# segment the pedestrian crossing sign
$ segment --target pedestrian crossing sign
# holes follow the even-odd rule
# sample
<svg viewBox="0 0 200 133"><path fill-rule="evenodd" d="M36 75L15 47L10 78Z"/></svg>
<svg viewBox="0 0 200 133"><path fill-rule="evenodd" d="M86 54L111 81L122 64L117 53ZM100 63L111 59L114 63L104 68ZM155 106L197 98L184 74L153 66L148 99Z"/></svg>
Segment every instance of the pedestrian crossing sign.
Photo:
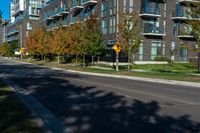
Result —
<svg viewBox="0 0 200 133"><path fill-rule="evenodd" d="M122 50L122 46L121 48L120 43L119 45L118 43L114 45L113 48L116 52L117 53L118 53Z"/></svg>

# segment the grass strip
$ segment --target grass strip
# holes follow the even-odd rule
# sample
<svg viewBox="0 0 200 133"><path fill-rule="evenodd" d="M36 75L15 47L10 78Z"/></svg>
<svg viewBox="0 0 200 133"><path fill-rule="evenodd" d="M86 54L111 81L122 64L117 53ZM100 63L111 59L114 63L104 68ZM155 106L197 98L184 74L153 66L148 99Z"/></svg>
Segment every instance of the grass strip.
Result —
<svg viewBox="0 0 200 133"><path fill-rule="evenodd" d="M34 123L30 113L25 107L8 85L6 85L1 79L0 82L0 132L3 133L42 133L42 130Z"/></svg>

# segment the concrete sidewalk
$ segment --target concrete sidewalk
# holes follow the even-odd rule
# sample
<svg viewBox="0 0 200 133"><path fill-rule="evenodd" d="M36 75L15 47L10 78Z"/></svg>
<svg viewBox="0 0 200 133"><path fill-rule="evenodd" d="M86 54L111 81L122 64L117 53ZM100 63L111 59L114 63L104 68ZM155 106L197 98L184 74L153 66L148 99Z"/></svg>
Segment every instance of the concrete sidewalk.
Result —
<svg viewBox="0 0 200 133"><path fill-rule="evenodd" d="M113 78L125 79L141 81L148 82L156 83L160 83L174 85L184 86L195 87L200 87L200 83L194 82L182 81L172 80L164 79L148 78L142 77L130 76L118 75L108 74L94 73L90 72L86 72L71 70L67 70L62 68L52 67L43 66L39 66L39 67L48 68L56 70L59 70L72 73L81 74L89 75L94 76L108 77ZM29 64L36 65L31 63L26 62L18 61L14 60L14 61L26 64Z"/></svg>

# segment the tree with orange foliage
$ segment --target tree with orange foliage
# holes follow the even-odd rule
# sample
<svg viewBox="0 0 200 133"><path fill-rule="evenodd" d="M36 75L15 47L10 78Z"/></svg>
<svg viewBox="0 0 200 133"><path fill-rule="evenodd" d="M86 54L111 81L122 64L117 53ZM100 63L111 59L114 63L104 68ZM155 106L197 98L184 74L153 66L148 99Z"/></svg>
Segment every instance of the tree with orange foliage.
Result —
<svg viewBox="0 0 200 133"><path fill-rule="evenodd" d="M43 56L41 57L45 60L46 55L49 53L50 49L50 41L51 33L47 31L46 31L42 28L40 28L30 33L29 38L28 36L25 42L25 47L29 52L31 54L38 54Z"/></svg>
<svg viewBox="0 0 200 133"><path fill-rule="evenodd" d="M71 40L70 42L71 38L68 36L70 33L70 31L69 30L65 30L64 27L60 27L62 28L57 29L54 31L53 31L51 39L51 52L57 55L58 61L57 59L59 65L60 63L60 57L61 55L70 53L70 48Z"/></svg>

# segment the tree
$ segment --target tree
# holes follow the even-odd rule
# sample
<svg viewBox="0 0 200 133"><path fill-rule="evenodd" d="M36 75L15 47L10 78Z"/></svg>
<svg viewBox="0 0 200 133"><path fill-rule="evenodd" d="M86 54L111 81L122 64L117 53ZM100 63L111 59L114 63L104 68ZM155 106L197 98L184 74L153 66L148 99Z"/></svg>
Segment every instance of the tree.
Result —
<svg viewBox="0 0 200 133"><path fill-rule="evenodd" d="M191 11L190 10L189 15L190 15L195 18L191 20L186 21L188 22L186 23L192 27L192 33L194 36L196 40L197 44L197 46L192 50L198 53L198 58L199 58L200 52L200 19L199 21L200 13L200 0L196 0L198 1L194 2L190 9ZM199 67L199 73L200 71L200 66ZM200 60L200 59L197 59L199 60ZM200 61L199 64L200 65Z"/></svg>
<svg viewBox="0 0 200 133"><path fill-rule="evenodd" d="M35 30L30 33L29 37L26 38L25 43L25 47L31 55L32 54L38 54L42 55L42 58L44 58L44 61L46 56L49 52L50 50L50 40L49 42L51 35L50 37L51 33L47 31L46 31L42 28L40 28Z"/></svg>
<svg viewBox="0 0 200 133"><path fill-rule="evenodd" d="M50 52L50 41L49 43L50 37L50 32L46 31L42 28L40 28L36 30L36 34L35 37L36 41L37 45L36 43L37 48L37 52L41 54L43 59L45 60L46 55L50 53L49 50Z"/></svg>
<svg viewBox="0 0 200 133"><path fill-rule="evenodd" d="M70 36L67 36L71 33L70 32L69 30L64 30L64 28L62 27L60 28L55 30L52 35L54 35L50 38L52 38L51 41L51 49L52 53L57 54L58 58L58 64L60 64L60 56L63 54L69 53L70 49L71 40Z"/></svg>
<svg viewBox="0 0 200 133"><path fill-rule="evenodd" d="M127 53L128 57L128 72L130 69L130 63L133 63L134 61L135 60L131 57L137 53L140 45L141 38L140 34L141 32L139 26L138 27L139 21L139 16L137 12L126 12L121 15L122 17L122 23L119 24L119 31L120 31L119 35L121 38L121 45L124 51Z"/></svg>
<svg viewBox="0 0 200 133"><path fill-rule="evenodd" d="M101 54L103 49L103 40L102 36L103 38L100 28L100 24L98 20L95 16L92 16L91 18L86 21L85 21L87 28L86 26L86 30L83 30L86 32L86 36L87 36L89 49L88 54L92 56L92 64L94 64L94 56L97 56Z"/></svg>
<svg viewBox="0 0 200 133"><path fill-rule="evenodd" d="M19 48L18 45L18 41L14 41L9 44L7 43L3 43L1 46L0 44L0 54L4 56L13 57L15 53L14 53L17 48Z"/></svg>
<svg viewBox="0 0 200 133"><path fill-rule="evenodd" d="M11 42L10 41L8 55L9 57L13 57L15 54L15 50L20 48L19 45L19 40L15 40Z"/></svg>
<svg viewBox="0 0 200 133"><path fill-rule="evenodd" d="M74 44L73 42L74 46L74 52L81 56L83 60L83 67L86 67L86 55L88 55L89 51L88 53L89 49L89 43L90 45L89 41L90 41L88 34L88 28L85 22L79 22L77 23L72 25L74 32L73 30L74 34L74 38L73 36Z"/></svg>
<svg viewBox="0 0 200 133"><path fill-rule="evenodd" d="M78 56L80 55L78 47L79 43L79 36L78 36L79 34L77 33L77 29L81 27L80 26L79 24L75 24L71 25L67 27L66 26L66 30L70 31L67 36L71 39L68 40L70 40L69 44L70 42L70 51L69 49L68 54L75 55L76 57L76 64L78 61Z"/></svg>
<svg viewBox="0 0 200 133"><path fill-rule="evenodd" d="M7 43L3 43L5 44L0 45L0 55L5 56L6 55L7 57L9 49L9 44Z"/></svg>

